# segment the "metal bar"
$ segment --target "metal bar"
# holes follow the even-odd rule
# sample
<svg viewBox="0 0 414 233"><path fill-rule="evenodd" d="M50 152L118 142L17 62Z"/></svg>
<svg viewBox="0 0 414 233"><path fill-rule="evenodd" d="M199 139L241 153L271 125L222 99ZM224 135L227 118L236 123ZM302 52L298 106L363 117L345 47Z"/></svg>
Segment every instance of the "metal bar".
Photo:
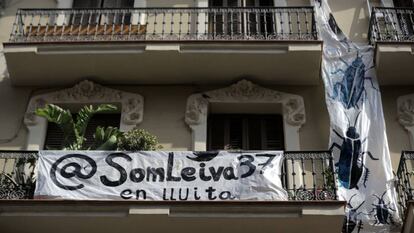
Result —
<svg viewBox="0 0 414 233"><path fill-rule="evenodd" d="M21 43L36 42L73 42L80 41L84 42L103 41L112 41L116 40L125 41L130 40L132 35L145 35L149 25L152 31L152 37L138 36L131 39L138 40L150 40L154 41L171 40L249 40L254 39L258 40L291 41L299 40L308 41L317 40L317 35L313 8L307 7L222 7L216 8L116 8L94 9L22 9L18 11L10 38L11 42ZM33 22L29 23L21 19L25 15L29 15L32 21L38 19L37 26L33 26ZM145 24L141 21L143 16L147 17L150 16ZM27 28L29 30L28 34L19 33ZM313 19L307 19L311 12ZM51 19L56 19L52 26ZM30 40L29 37L35 37L35 40ZM138 19L130 20L138 15ZM178 33L174 27L178 25ZM302 29L303 25L306 25L306 30ZM53 26L53 33L49 32ZM204 23L204 31L201 30ZM58 31L60 35L56 37Z"/></svg>

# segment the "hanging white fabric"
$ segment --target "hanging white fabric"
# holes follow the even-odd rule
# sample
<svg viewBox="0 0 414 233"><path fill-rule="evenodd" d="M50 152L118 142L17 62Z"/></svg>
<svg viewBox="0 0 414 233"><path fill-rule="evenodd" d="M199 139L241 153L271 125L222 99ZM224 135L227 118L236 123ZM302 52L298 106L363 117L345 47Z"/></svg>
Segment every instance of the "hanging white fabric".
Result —
<svg viewBox="0 0 414 233"><path fill-rule="evenodd" d="M283 155L283 151L265 151L258 153L243 152L243 153L221 151L217 152L174 152L152 151L145 152L95 151L40 151L39 155L37 179L35 198L52 198L82 200L112 200L116 199L133 200L182 201L190 200L195 201L221 201L244 200L272 201L277 200L288 200L288 195L283 186L280 178Z"/></svg>
<svg viewBox="0 0 414 233"><path fill-rule="evenodd" d="M314 3L320 37L324 42L322 68L322 76L325 87L326 96L326 102L330 117L330 148L333 152L338 179L338 190L339 198L347 201L346 216L344 221L343 232L389 232L398 228L400 222L393 176L382 108L380 91L376 76L374 62L374 52L371 46L363 46L357 45L348 39L338 26L326 1L322 0L315 0Z"/></svg>

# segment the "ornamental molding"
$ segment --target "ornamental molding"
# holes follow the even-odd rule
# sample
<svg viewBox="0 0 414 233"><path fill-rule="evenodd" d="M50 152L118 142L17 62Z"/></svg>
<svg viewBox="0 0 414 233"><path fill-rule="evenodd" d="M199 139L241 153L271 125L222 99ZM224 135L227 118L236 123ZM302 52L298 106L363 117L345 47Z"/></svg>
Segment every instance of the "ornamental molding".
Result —
<svg viewBox="0 0 414 233"><path fill-rule="evenodd" d="M122 91L105 87L91 81L85 80L71 88L65 89L58 91L33 96L30 101L26 111L24 121L27 126L33 126L38 124L38 118L35 114L36 109L43 107L47 104L93 104L104 103L121 104L121 128L130 128L142 122L143 116L144 99L141 95ZM122 125L126 125L126 127L122 127Z"/></svg>
<svg viewBox="0 0 414 233"><path fill-rule="evenodd" d="M206 123L208 111L208 107L210 103L273 103L282 105L284 119L289 125L296 126L302 126L306 122L304 101L302 97L298 95L288 94L259 86L247 80L242 80L226 88L194 94L189 97L187 102L187 106L185 114L185 122L191 127Z"/></svg>
<svg viewBox="0 0 414 233"><path fill-rule="evenodd" d="M410 94L410 95L401 96L397 99L398 115L398 120L400 124L406 128L413 127L414 125L414 94Z"/></svg>

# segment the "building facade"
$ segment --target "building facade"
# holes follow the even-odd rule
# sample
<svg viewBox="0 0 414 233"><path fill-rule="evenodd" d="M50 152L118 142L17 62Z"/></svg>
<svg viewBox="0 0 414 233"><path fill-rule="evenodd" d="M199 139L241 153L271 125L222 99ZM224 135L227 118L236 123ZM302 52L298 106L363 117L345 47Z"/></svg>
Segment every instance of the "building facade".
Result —
<svg viewBox="0 0 414 233"><path fill-rule="evenodd" d="M0 40L2 44L0 56L0 102L3 110L0 116L0 148L3 152L3 175L10 174L4 159L13 160L12 155L30 153L56 146L61 138L47 121L34 113L37 108L53 103L76 112L85 104L111 103L117 105L118 110L103 116L97 122L118 127L125 132L137 127L156 135L164 151L267 150L290 151L293 161L328 153L331 132L323 82L321 78L321 67L324 41L320 37L312 0L175 0L171 1L153 0L52 0L30 1L3 0L0 18ZM17 201L5 196L0 203L0 227L9 232L89 231L94 232L133 231L138 228L151 232L180 231L215 231L311 232L338 232L342 230L346 204L335 197L330 200L315 197L308 200L297 198L291 201L266 203L256 202L206 203L154 202L45 201L35 200ZM393 169L400 179L399 186L403 212L404 232L412 232L413 210L408 200L412 200L411 187L411 154L407 152L401 164L402 152L414 150L414 3L409 0L366 1L362 0L328 0L333 15L342 31L354 42L373 45L375 52L375 63L382 101L386 130ZM316 171L321 177L315 179L325 187L325 173L321 168L301 166L310 175ZM287 189L294 189L295 178L287 178ZM349 228L343 232L358 232L356 226ZM311 182L312 178L303 178L302 182ZM313 184L313 190L316 196L317 185ZM28 224L19 224L23 218Z"/></svg>

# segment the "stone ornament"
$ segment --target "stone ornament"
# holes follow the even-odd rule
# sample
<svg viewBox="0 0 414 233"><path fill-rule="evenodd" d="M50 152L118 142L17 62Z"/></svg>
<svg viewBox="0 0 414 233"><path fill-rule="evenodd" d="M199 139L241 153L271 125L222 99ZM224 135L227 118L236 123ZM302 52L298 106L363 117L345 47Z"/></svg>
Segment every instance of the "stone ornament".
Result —
<svg viewBox="0 0 414 233"><path fill-rule="evenodd" d="M398 119L401 125L405 127L410 127L414 126L414 94L412 94L408 95L402 96L397 99L398 113Z"/></svg>
<svg viewBox="0 0 414 233"><path fill-rule="evenodd" d="M247 80L242 80L226 88L220 89L191 95L188 99L185 117L185 122L190 126L204 124L207 117L209 103L271 103L282 104L284 118L289 125L296 126L300 126L304 124L306 120L305 117L305 110L303 98L301 96L289 94L261 87Z"/></svg>
<svg viewBox="0 0 414 233"><path fill-rule="evenodd" d="M138 94L126 92L109 88L96 84L91 81L85 80L71 88L39 95L32 97L29 103L25 116L25 124L29 126L37 125L37 117L35 114L35 110L48 104L89 104L106 103L121 104L121 125L137 125L141 123L143 119L143 110L144 100L142 96Z"/></svg>
<svg viewBox="0 0 414 233"><path fill-rule="evenodd" d="M409 135L410 144L411 146L410 150L414 150L414 94L410 94L410 95L401 96L397 99L398 115L398 120L401 125L406 129Z"/></svg>

